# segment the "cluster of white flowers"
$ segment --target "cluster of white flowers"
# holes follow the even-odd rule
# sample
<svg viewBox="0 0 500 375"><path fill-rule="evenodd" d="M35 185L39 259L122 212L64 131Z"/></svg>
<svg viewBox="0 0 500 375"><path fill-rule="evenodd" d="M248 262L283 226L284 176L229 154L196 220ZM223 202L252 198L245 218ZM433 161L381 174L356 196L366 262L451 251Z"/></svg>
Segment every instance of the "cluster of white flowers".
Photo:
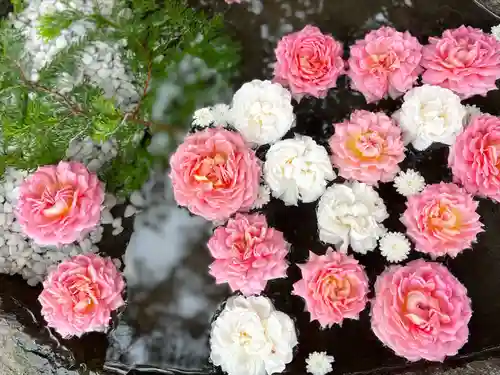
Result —
<svg viewBox="0 0 500 375"><path fill-rule="evenodd" d="M230 117L230 109L228 105L220 103L210 107L207 107L196 110L193 115L192 125L197 127L204 128L212 125L217 126L225 126L231 124Z"/></svg>
<svg viewBox="0 0 500 375"><path fill-rule="evenodd" d="M375 249L378 239L387 231L382 223L388 216L386 208L382 199L372 187L366 184L355 181L351 183L335 184L328 188L319 201L317 211L317 217L320 240L340 247L340 251L346 252L349 246L356 252L364 254Z"/></svg>
<svg viewBox="0 0 500 375"><path fill-rule="evenodd" d="M293 360L293 348L298 344L294 324L291 318L282 312L276 310L268 298L261 296L246 297L242 296L229 298L224 309L213 324L210 337L210 343L211 351L210 358L213 364L219 366L229 375L261 375L279 373L285 370L285 365Z"/></svg>
<svg viewBox="0 0 500 375"><path fill-rule="evenodd" d="M416 194L420 192L424 189L425 185L425 181L423 177L419 172L412 169L406 171L402 171L395 177L394 181L394 185L398 193L402 195L407 197Z"/></svg>
<svg viewBox="0 0 500 375"><path fill-rule="evenodd" d="M332 364L334 361L334 357L329 355L325 352L311 352L306 360L306 371L313 375L325 375L333 370Z"/></svg>
<svg viewBox="0 0 500 375"><path fill-rule="evenodd" d="M410 251L410 243L403 233L397 232L389 232L384 235L380 240L379 244L381 253L389 262L396 263L400 262L406 259Z"/></svg>

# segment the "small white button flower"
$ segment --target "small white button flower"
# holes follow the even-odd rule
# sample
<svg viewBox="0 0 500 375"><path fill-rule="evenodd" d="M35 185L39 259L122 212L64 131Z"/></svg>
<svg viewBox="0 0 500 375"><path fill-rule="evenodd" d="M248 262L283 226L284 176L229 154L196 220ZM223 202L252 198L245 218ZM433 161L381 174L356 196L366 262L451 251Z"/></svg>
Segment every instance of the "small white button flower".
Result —
<svg viewBox="0 0 500 375"><path fill-rule="evenodd" d="M333 370L332 364L334 361L334 357L329 355L325 352L311 352L306 360L306 368L307 372L313 375L325 375Z"/></svg>
<svg viewBox="0 0 500 375"><path fill-rule="evenodd" d="M214 124L217 126L225 126L231 122L230 119L230 107L226 104L216 104L210 109L212 109L212 113L214 120Z"/></svg>
<svg viewBox="0 0 500 375"><path fill-rule="evenodd" d="M207 127L211 125L211 124L215 122L215 119L211 107L207 107L196 110L193 115L192 126L204 127L202 128Z"/></svg>
<svg viewBox="0 0 500 375"><path fill-rule="evenodd" d="M496 39L500 41L500 25L496 25L491 28L491 33Z"/></svg>
<svg viewBox="0 0 500 375"><path fill-rule="evenodd" d="M420 192L424 189L425 185L425 181L423 177L419 172L412 169L410 169L404 172L402 171L394 178L394 185L398 193L402 195L407 197L416 194Z"/></svg>
<svg viewBox="0 0 500 375"><path fill-rule="evenodd" d="M381 254L386 258L389 262L396 263L400 262L406 259L410 251L410 243L403 233L397 232L389 232L384 235L379 242Z"/></svg>
<svg viewBox="0 0 500 375"><path fill-rule="evenodd" d="M481 115L482 112L481 112L480 108L474 105L465 105L466 112L466 116L464 118L464 126L467 126L473 117L480 115Z"/></svg>
<svg viewBox="0 0 500 375"><path fill-rule="evenodd" d="M269 196L271 195L270 188L265 184L260 184L258 195L254 203L252 208L255 209L259 209L266 205L268 203L269 203L271 197Z"/></svg>

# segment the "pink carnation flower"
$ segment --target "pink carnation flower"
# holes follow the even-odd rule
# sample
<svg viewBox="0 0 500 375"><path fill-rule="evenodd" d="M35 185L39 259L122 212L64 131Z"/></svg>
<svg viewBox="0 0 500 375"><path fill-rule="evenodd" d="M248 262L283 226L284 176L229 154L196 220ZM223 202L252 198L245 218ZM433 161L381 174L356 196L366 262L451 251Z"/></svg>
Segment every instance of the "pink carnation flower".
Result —
<svg viewBox="0 0 500 375"><path fill-rule="evenodd" d="M476 211L478 204L465 190L453 183L443 183L428 185L421 193L408 197L407 208L400 219L406 227L408 236L414 240L417 251L429 254L433 257L448 255L454 257L465 249L470 248L475 241L478 233L483 231L479 215Z"/></svg>
<svg viewBox="0 0 500 375"><path fill-rule="evenodd" d="M500 203L500 118L492 115L484 114L473 117L469 125L457 138L449 153L448 163L452 171L453 175L454 181L463 185L466 190L472 194L492 198Z"/></svg>
<svg viewBox="0 0 500 375"><path fill-rule="evenodd" d="M423 359L442 362L446 356L456 355L458 351L468 340L468 323L472 315L471 304L466 288L450 273L446 267L438 263L415 260L404 266L392 266L386 269L377 279L375 285L376 298L372 301L371 318L372 330L379 339L399 356L403 357L410 361L416 361Z"/></svg>
<svg viewBox="0 0 500 375"><path fill-rule="evenodd" d="M122 295L125 285L124 280L110 258L103 258L93 254L78 255L59 264L56 270L50 273L43 284L44 288L38 298L42 308L41 312L49 327L53 328L63 337L80 336L85 333L93 331L105 332L108 328L112 312L125 304Z"/></svg>
<svg viewBox="0 0 500 375"><path fill-rule="evenodd" d="M302 272L302 279L294 284L292 293L305 299L306 308L311 317L311 321L318 320L322 327L329 327L334 324L341 324L345 318L358 319L360 313L365 307L367 301L368 285L368 278L362 266L354 258L343 253L334 251L329 247L325 255L319 256L311 252L308 262L299 266Z"/></svg>
<svg viewBox="0 0 500 375"><path fill-rule="evenodd" d="M328 140L332 151L332 162L339 170L339 175L344 178L356 180L370 184L375 184L379 181L384 182L392 181L400 169L398 164L405 159L404 149L405 150L400 128L394 124L392 120L382 112L376 113L363 110L357 110L351 114L351 119L334 125L336 133Z"/></svg>
<svg viewBox="0 0 500 375"><path fill-rule="evenodd" d="M500 43L494 36L472 27L462 26L456 29L444 31L441 38L430 37L428 45L424 46L423 52L422 65L426 70L421 77L424 83L441 86L453 91L463 99L476 95L485 95L488 91L496 89L495 81L500 78Z"/></svg>
<svg viewBox="0 0 500 375"><path fill-rule="evenodd" d="M96 174L90 172L83 164L76 162L61 162L57 165L41 166L23 182L19 189L19 197L16 210L16 217L25 234L32 238L35 242L41 245L57 245L68 244L80 239L100 222L101 206L104 200L104 189Z"/></svg>
<svg viewBox="0 0 500 375"><path fill-rule="evenodd" d="M349 69L347 73L351 80L353 89L360 91L365 97L368 103L380 100L388 95L392 98L397 98L413 87L421 71L420 62L422 55L422 45L408 32L399 32L393 28L384 26L367 34L364 39L357 41L350 49L350 56L348 61Z"/></svg>
<svg viewBox="0 0 500 375"><path fill-rule="evenodd" d="M336 87L336 82L339 76L344 73L345 64L342 58L343 48L341 43L337 41L330 35L325 35L316 27L307 25L300 31L286 35L279 41L275 53L277 60L274 70L274 81L289 87L293 96L299 101L305 94L320 98L325 97L330 88Z"/></svg>
<svg viewBox="0 0 500 375"><path fill-rule="evenodd" d="M286 272L288 265L285 259L288 253L288 245L283 236L282 232L269 227L264 215L258 214L248 215L236 214L235 219L230 219L225 226L216 228L208 243L208 247L215 260L210 267L210 274L215 277L218 284L227 282L233 291L239 290L245 295L260 294L264 289L268 280L286 277Z"/></svg>
<svg viewBox="0 0 500 375"><path fill-rule="evenodd" d="M208 220L221 220L226 219L236 212L250 209L258 194L261 169L260 163L255 154L245 143L240 134L220 128L210 128L189 135L170 158L170 177L172 181L174 196L179 205L187 207L191 212Z"/></svg>

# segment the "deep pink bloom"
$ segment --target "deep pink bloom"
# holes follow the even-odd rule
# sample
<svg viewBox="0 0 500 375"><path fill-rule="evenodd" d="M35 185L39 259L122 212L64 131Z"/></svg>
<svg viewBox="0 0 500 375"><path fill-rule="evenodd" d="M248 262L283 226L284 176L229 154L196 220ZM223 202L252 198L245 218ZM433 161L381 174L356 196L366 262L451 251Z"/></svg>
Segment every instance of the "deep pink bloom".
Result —
<svg viewBox="0 0 500 375"><path fill-rule="evenodd" d="M124 279L110 258L104 258L91 253L84 255L78 255L59 264L57 268L49 274L43 284L44 288L38 298L42 308L41 312L49 327L53 328L63 337L80 336L85 333L93 331L105 332L108 328L112 312L125 304L122 295L125 285Z"/></svg>
<svg viewBox="0 0 500 375"><path fill-rule="evenodd" d="M329 35L324 34L315 26L307 25L300 31L286 35L279 41L275 53L277 61L274 70L274 81L289 87L293 96L299 101L305 94L320 98L325 97L330 88L336 87L336 82L339 76L344 73L345 64L342 58L343 49L342 44Z"/></svg>
<svg viewBox="0 0 500 375"><path fill-rule="evenodd" d="M208 247L215 260L210 267L210 274L215 277L218 284L227 282L233 291L239 290L245 295L260 294L264 289L268 280L286 277L286 272L288 265L285 259L288 253L288 245L280 231L269 227L265 216L261 214L245 215L237 214L234 218L229 220L226 225L215 229L214 233L208 242Z"/></svg>
<svg viewBox="0 0 500 375"><path fill-rule="evenodd" d="M448 162L453 174L454 181L463 185L466 190L472 194L487 197L500 202L500 118L487 114L474 116L469 124L457 138L450 150Z"/></svg>
<svg viewBox="0 0 500 375"><path fill-rule="evenodd" d="M96 174L90 172L83 164L76 162L61 162L57 165L41 166L23 182L19 189L19 197L16 210L16 217L25 234L32 238L35 242L41 245L55 245L68 244L80 239L100 222L101 206L104 200L104 189Z"/></svg>
<svg viewBox="0 0 500 375"><path fill-rule="evenodd" d="M496 89L495 81L500 78L500 43L493 35L485 33L479 29L463 26L458 28L444 31L441 38L430 37L428 45L424 46L423 52L422 65L426 70L421 77L424 83L441 86L453 91L463 99L476 95L485 95L488 91Z"/></svg>
<svg viewBox="0 0 500 375"><path fill-rule="evenodd" d="M350 56L348 62L349 67L348 74L352 83L352 88L362 93L368 103L378 101L388 95L392 98L397 98L413 87L421 71L420 64L422 56L422 45L408 32L401 33L390 27L384 26L368 33L365 38L356 42L350 49Z"/></svg>
<svg viewBox="0 0 500 375"><path fill-rule="evenodd" d="M472 315L471 304L466 288L450 273L446 267L438 263L425 261L419 259L411 262L404 266L392 266L386 269L377 279L375 285L375 298L372 302L371 317L372 330L379 339L399 356L403 357L410 361L416 361L423 359L442 362L446 356L456 355L458 351L468 340L468 323Z"/></svg>
<svg viewBox="0 0 500 375"><path fill-rule="evenodd" d="M384 182L392 181L400 170L399 163L405 159L404 149L405 150L400 128L394 124L392 120L382 112L376 113L363 110L356 110L351 114L350 119L340 123L334 124L335 134L330 138L329 143L332 153L332 164L339 169L339 175L346 179L356 180L370 184L375 184L379 181Z"/></svg>
<svg viewBox="0 0 500 375"><path fill-rule="evenodd" d="M454 257L464 250L471 247L476 240L477 234L483 231L480 216L476 211L478 204L464 189L452 183L442 183L429 185L420 193L410 196L406 204L407 208L400 219L406 227L408 236L413 240L417 251L429 254L433 257L448 255Z"/></svg>
<svg viewBox="0 0 500 375"><path fill-rule="evenodd" d="M311 321L317 320L322 327L329 327L334 324L341 324L345 318L358 319L360 313L365 307L367 302L368 284L368 278L362 266L351 256L328 248L325 255L319 256L311 252L309 259L305 264L298 265L302 272L302 279L294 284L292 293L305 299L306 309L310 314Z"/></svg>
<svg viewBox="0 0 500 375"><path fill-rule="evenodd" d="M220 220L228 218L237 211L250 209L258 194L261 169L260 162L253 151L247 146L239 133L230 131L220 128L207 128L207 129L188 135L170 159L170 177L172 181L174 196L178 204L186 207L193 213L209 220Z"/></svg>

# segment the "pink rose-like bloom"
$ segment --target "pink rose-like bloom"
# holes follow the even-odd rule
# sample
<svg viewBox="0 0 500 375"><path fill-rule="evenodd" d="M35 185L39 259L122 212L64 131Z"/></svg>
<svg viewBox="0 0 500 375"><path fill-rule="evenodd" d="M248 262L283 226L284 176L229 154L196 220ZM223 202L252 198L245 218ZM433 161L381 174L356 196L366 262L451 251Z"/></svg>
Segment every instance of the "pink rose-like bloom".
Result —
<svg viewBox="0 0 500 375"><path fill-rule="evenodd" d="M364 39L357 41L350 49L350 56L348 62L349 67L348 74L352 83L352 88L362 93L368 103L380 100L388 95L392 98L397 98L413 87L421 71L420 63L422 56L422 45L408 32L401 33L390 27L385 26L367 33Z"/></svg>
<svg viewBox="0 0 500 375"><path fill-rule="evenodd" d="M458 351L468 340L468 323L472 315L471 304L466 288L450 273L446 267L438 263L415 260L404 266L392 266L386 269L377 279L375 285L375 298L372 302L371 317L372 330L379 339L399 356L403 357L410 361L416 361L423 359L442 362L446 356L456 355Z"/></svg>
<svg viewBox="0 0 500 375"><path fill-rule="evenodd" d="M492 35L471 27L462 26L456 29L444 31L441 38L430 37L428 45L424 46L423 52L422 65L426 70L421 77L424 83L441 86L453 91L463 99L476 95L485 95L488 91L496 89L495 81L500 78L500 42Z"/></svg>
<svg viewBox="0 0 500 375"><path fill-rule="evenodd" d="M44 288L38 299L42 307L41 312L49 327L53 328L64 338L81 335L92 331L105 332L108 328L112 312L125 304L122 295L125 285L124 279L110 258L103 258L93 254L78 255L59 264L56 270L50 273L43 284Z"/></svg>
<svg viewBox="0 0 500 375"><path fill-rule="evenodd" d="M430 254L434 258L438 256L449 255L453 258L465 249L470 248L475 241L478 233L483 232L480 216L476 211L478 204L465 190L454 184L443 183L428 185L421 193L410 196L407 201L407 208L400 219L406 227L408 236L413 239L417 251Z"/></svg>
<svg viewBox="0 0 500 375"><path fill-rule="evenodd" d="M260 163L255 154L245 143L240 134L220 128L209 128L187 136L175 153L171 156L170 163L171 170L170 175L173 187L174 197L179 205L187 207L191 212L208 220L224 220L236 212L250 209L258 194L261 169Z"/></svg>
<svg viewBox="0 0 500 375"><path fill-rule="evenodd" d="M448 162L453 174L454 181L463 185L466 190L472 194L487 197L500 202L500 118L487 114L481 114L473 117L469 125L456 139L456 141L450 150Z"/></svg>
<svg viewBox="0 0 500 375"><path fill-rule="evenodd" d="M332 164L339 169L339 175L344 178L356 180L370 184L375 184L379 181L384 182L392 181L400 169L398 164L405 159L404 149L405 150L400 128L394 124L392 120L382 112L376 113L363 110L357 110L351 114L351 119L334 125L336 133L329 139L329 144L332 151Z"/></svg>
<svg viewBox="0 0 500 375"><path fill-rule="evenodd" d="M32 238L35 242L41 245L56 245L69 244L80 239L94 228L100 222L101 206L104 200L104 189L96 174L90 172L83 164L76 162L61 162L57 165L50 165L40 167L22 183L19 189L19 197L16 209L16 217L25 234Z"/></svg>
<svg viewBox="0 0 500 375"><path fill-rule="evenodd" d="M311 252L309 259L305 264L298 265L302 273L302 279L294 284L292 293L305 299L306 309L310 313L311 321L317 320L323 328L337 324L341 325L345 318L358 319L360 313L365 307L367 302L368 284L368 278L362 266L351 256L328 248L325 255L319 256Z"/></svg>
<svg viewBox="0 0 500 375"><path fill-rule="evenodd" d="M300 31L286 35L279 41L275 53L277 60L274 70L274 81L289 87L293 96L299 101L305 94L320 98L325 97L330 88L336 87L336 82L339 76L344 73L345 64L342 58L343 48L341 43L337 41L330 35L325 35L316 27L307 25Z"/></svg>
<svg viewBox="0 0 500 375"><path fill-rule="evenodd" d="M270 228L264 215L259 214L247 215L237 214L234 218L229 220L225 226L216 228L208 243L208 247L215 260L210 267L210 274L215 277L218 284L227 282L233 291L239 290L245 295L260 294L264 289L268 280L286 277L286 272L288 265L285 259L288 253L288 245L280 231Z"/></svg>

